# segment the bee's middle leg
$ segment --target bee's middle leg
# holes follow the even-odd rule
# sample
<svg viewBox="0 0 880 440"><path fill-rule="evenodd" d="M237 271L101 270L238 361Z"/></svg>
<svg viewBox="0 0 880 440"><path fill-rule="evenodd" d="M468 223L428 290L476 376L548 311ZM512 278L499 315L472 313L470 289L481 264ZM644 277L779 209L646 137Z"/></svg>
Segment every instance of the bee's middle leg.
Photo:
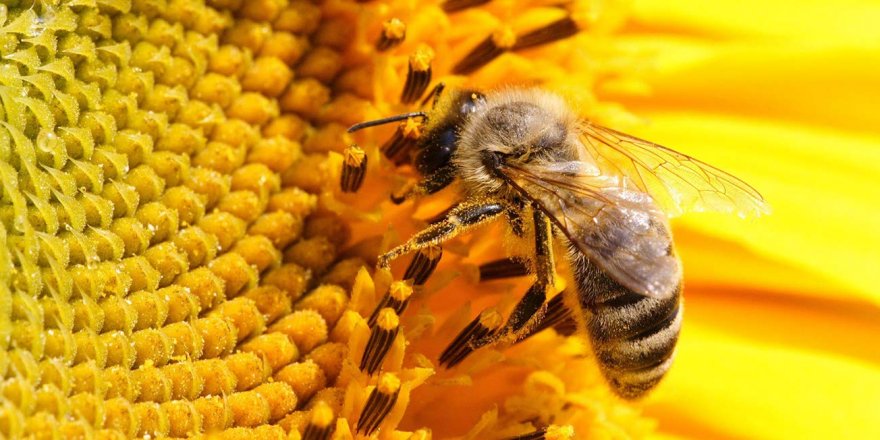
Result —
<svg viewBox="0 0 880 440"><path fill-rule="evenodd" d="M416 234L405 243L392 249L378 258L378 268L388 268L392 261L402 255L444 242L472 228L486 223L495 219L505 211L505 205L499 201L489 200L480 200L478 201L467 201L463 202L450 212L440 221L432 224Z"/></svg>
<svg viewBox="0 0 880 440"><path fill-rule="evenodd" d="M526 335L535 325L539 324L546 311L547 290L552 287L554 278L554 260L552 250L552 227L548 217L536 206L533 211L535 238L535 267L536 279L524 296L518 302L498 336L499 338L512 337L514 341Z"/></svg>
<svg viewBox="0 0 880 440"><path fill-rule="evenodd" d="M538 327L546 312L548 307L545 303L548 288L553 285L554 271L551 225L547 216L538 209L533 209L535 240L535 256L534 261L536 280L516 306L505 324L499 328L494 324L487 326L494 319L486 319L492 315L481 314L450 343L441 355L440 360L441 364L451 367L461 362L475 350L481 347L503 341L515 342L528 336L534 328Z"/></svg>

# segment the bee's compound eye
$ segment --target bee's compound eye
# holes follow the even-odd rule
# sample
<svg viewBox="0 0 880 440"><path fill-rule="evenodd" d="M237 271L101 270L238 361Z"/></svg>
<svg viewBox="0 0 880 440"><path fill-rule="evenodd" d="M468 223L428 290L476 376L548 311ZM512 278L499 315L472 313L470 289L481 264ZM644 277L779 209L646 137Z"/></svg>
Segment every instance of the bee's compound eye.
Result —
<svg viewBox="0 0 880 440"><path fill-rule="evenodd" d="M439 142L427 146L420 151L417 156L415 162L417 170L424 175L429 175L448 164L451 160L452 154L455 149L455 142L456 138L451 130L440 134L441 138Z"/></svg>

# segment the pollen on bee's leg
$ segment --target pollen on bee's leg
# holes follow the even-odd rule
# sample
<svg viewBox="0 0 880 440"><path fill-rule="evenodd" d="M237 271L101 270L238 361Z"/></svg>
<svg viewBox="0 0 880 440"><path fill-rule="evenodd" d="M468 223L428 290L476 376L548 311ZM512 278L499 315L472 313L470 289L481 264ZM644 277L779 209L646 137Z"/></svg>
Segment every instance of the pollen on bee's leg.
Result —
<svg viewBox="0 0 880 440"><path fill-rule="evenodd" d="M447 0L441 5L443 10L448 13L456 12L465 9L489 3L490 0Z"/></svg>
<svg viewBox="0 0 880 440"><path fill-rule="evenodd" d="M363 354L360 365L360 370L365 371L371 375L376 372L390 349L399 331L399 318L394 309L386 307L379 312L376 321L376 325L372 328L371 333Z"/></svg>
<svg viewBox="0 0 880 440"><path fill-rule="evenodd" d="M373 328L378 318L379 314L382 309L389 308L393 309L395 313L399 316L404 312L409 302L410 297L413 291L411 286L406 281L394 281L391 285L376 307L368 320L369 327Z"/></svg>
<svg viewBox="0 0 880 440"><path fill-rule="evenodd" d="M320 401L312 408L309 422L303 432L302 436L302 440L328 440L331 436L335 427L335 417L333 411L326 402Z"/></svg>
<svg viewBox="0 0 880 440"><path fill-rule="evenodd" d="M407 268L405 273L403 279L408 280L412 280L414 285L419 286L424 285L437 266L442 256L442 248L439 246L430 246L417 252Z"/></svg>
<svg viewBox="0 0 880 440"><path fill-rule="evenodd" d="M363 149L353 143L345 149L343 153L343 167L340 181L340 185L343 192L357 192L363 183L366 172L367 164L367 157Z"/></svg>
<svg viewBox="0 0 880 440"><path fill-rule="evenodd" d="M552 425L552 426L545 427L529 433L514 437L510 437L506 440L569 440L574 438L574 431L573 427L569 425L561 426Z"/></svg>
<svg viewBox="0 0 880 440"><path fill-rule="evenodd" d="M529 274L529 266L519 259L503 258L501 259L485 263L479 266L479 282L524 276Z"/></svg>
<svg viewBox="0 0 880 440"><path fill-rule="evenodd" d="M422 123L417 121L413 118L408 118L404 123L400 124L392 137L382 146L381 150L386 157L397 165L404 163L408 158L409 151L415 146L417 141L421 135Z"/></svg>
<svg viewBox="0 0 880 440"><path fill-rule="evenodd" d="M410 104L416 102L424 93L430 83L432 75L431 63L434 57L434 52L430 47L423 45L416 49L415 53L409 58L407 77L400 99L401 103L406 104Z"/></svg>
<svg viewBox="0 0 880 440"><path fill-rule="evenodd" d="M400 379L392 373L386 373L381 376L376 387L372 390L364 407L358 419L357 432L369 436L375 431L394 406L397 401L400 389Z"/></svg>
<svg viewBox="0 0 880 440"><path fill-rule="evenodd" d="M399 45L404 41L406 34L406 26L400 19L392 18L392 19L385 21L382 26L382 32L376 44L376 49L381 52L386 51Z"/></svg>
<svg viewBox="0 0 880 440"><path fill-rule="evenodd" d="M512 50L520 50L537 46L549 43L573 36L581 30L577 23L572 17L569 16L553 22L545 26L522 35L518 37L516 43L512 46Z"/></svg>
<svg viewBox="0 0 880 440"><path fill-rule="evenodd" d="M474 351L478 348L475 344L480 341L484 341L492 336L500 329L503 320L501 315L494 309L489 309L483 312L458 334L451 344L444 350L439 359L441 365L444 365L449 368L453 367L462 361Z"/></svg>
<svg viewBox="0 0 880 440"><path fill-rule="evenodd" d="M508 27L504 27L491 35L481 42L453 67L453 73L463 75L472 73L490 62L505 52L513 48L517 43L518 39L512 30Z"/></svg>

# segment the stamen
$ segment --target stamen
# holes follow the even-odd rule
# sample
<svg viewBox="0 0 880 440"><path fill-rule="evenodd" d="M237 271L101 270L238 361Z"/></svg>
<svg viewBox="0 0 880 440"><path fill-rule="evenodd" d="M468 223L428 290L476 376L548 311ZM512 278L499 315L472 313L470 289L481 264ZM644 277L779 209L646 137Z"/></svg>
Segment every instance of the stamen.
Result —
<svg viewBox="0 0 880 440"><path fill-rule="evenodd" d="M376 49L381 52L386 51L401 44L404 40L406 35L406 25L399 19L393 18L384 22L382 34L376 44Z"/></svg>
<svg viewBox="0 0 880 440"><path fill-rule="evenodd" d="M376 325L373 327L360 364L361 371L365 371L371 375L377 371L382 361L390 349L399 330L399 317L392 308L384 308L379 313L376 320Z"/></svg>
<svg viewBox="0 0 880 440"><path fill-rule="evenodd" d="M407 306L413 290L407 282L403 281L394 281L391 285L371 315L368 321L368 325L372 328L375 324L381 310L385 308L392 308L399 317L404 312Z"/></svg>
<svg viewBox="0 0 880 440"><path fill-rule="evenodd" d="M431 93L426 96L420 103L420 107L424 107L428 102L430 100L432 100L432 108L435 107L441 95L445 88L445 82L440 82L436 84Z"/></svg>
<svg viewBox="0 0 880 440"><path fill-rule="evenodd" d="M570 440L574 438L574 429L571 425L559 426L554 425L552 426L542 428L530 433L514 437L507 438L507 440Z"/></svg>
<svg viewBox="0 0 880 440"><path fill-rule="evenodd" d="M482 341L491 336L501 327L502 321L501 315L495 309L489 309L483 312L458 334L454 340L444 351L440 357L440 364L445 366L451 368L461 362L475 350L480 347L475 345L478 341Z"/></svg>
<svg viewBox="0 0 880 440"><path fill-rule="evenodd" d="M445 12L450 13L459 11L465 9L489 3L490 0L447 0L442 4L442 8Z"/></svg>
<svg viewBox="0 0 880 440"><path fill-rule="evenodd" d="M512 50L520 50L557 41L574 35L580 31L579 27L572 18L569 16L551 23L546 26L527 33L519 37L513 46Z"/></svg>
<svg viewBox="0 0 880 440"><path fill-rule="evenodd" d="M431 246L417 252L407 268L405 273L403 279L408 280L413 280L413 284L417 286L424 285L437 266L442 256L442 248L438 246Z"/></svg>
<svg viewBox="0 0 880 440"><path fill-rule="evenodd" d="M311 416L308 424L303 432L302 440L328 440L331 436L335 428L335 417L331 408L324 401L318 401L311 412Z"/></svg>
<svg viewBox="0 0 880 440"><path fill-rule="evenodd" d="M399 187L394 190L390 196L391 202L398 205L404 202L410 197L416 193L417 189L417 183L413 180L409 180Z"/></svg>
<svg viewBox="0 0 880 440"><path fill-rule="evenodd" d="M365 176L367 165L367 157L363 149L354 144L352 144L343 151L344 160L340 183L342 191L350 193L358 191L362 184Z"/></svg>
<svg viewBox="0 0 880 440"><path fill-rule="evenodd" d="M381 376L378 384L372 391L359 417L358 421L357 432L362 433L369 436L375 431L394 406L398 398L400 387L400 381L398 377L391 373L386 373Z"/></svg>
<svg viewBox="0 0 880 440"><path fill-rule="evenodd" d="M502 54L513 47L517 41L517 37L510 28L505 27L497 31L480 43L467 55L453 67L453 73L462 75L471 73L482 67Z"/></svg>
<svg viewBox="0 0 880 440"><path fill-rule="evenodd" d="M405 122L401 124L393 136L383 145L381 149L386 157L397 165L404 163L409 157L409 151L416 146L417 141L421 135L422 122L417 122L412 118L408 118Z"/></svg>
<svg viewBox="0 0 880 440"><path fill-rule="evenodd" d="M480 265L479 268L480 282L501 279L519 277L524 276L529 274L529 266L520 260L509 258L504 258Z"/></svg>
<svg viewBox="0 0 880 440"><path fill-rule="evenodd" d="M429 47L422 44L409 59L409 66L406 81L400 98L401 103L408 104L416 102L424 93L430 83L432 74L431 63L434 57L434 51Z"/></svg>

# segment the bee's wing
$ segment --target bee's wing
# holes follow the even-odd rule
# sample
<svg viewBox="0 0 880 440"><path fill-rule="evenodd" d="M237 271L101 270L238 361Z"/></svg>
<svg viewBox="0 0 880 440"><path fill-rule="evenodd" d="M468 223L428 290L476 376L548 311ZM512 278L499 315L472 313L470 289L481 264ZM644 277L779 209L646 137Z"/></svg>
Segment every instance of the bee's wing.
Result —
<svg viewBox="0 0 880 440"><path fill-rule="evenodd" d="M500 170L523 192L525 197L537 203L578 250L623 286L645 296L664 297L673 293L680 282L681 270L679 261L672 253L672 243L665 217L646 193L623 188L615 177L548 171L540 167L521 168L506 166Z"/></svg>
<svg viewBox="0 0 880 440"><path fill-rule="evenodd" d="M590 157L581 158L586 161L594 161L603 174L620 176L626 179L623 185L636 188L651 195L670 217L689 211L713 211L737 213L741 216L769 213L769 207L761 195L748 184L725 172L691 157L673 150L585 120L581 125L580 139L584 150Z"/></svg>

